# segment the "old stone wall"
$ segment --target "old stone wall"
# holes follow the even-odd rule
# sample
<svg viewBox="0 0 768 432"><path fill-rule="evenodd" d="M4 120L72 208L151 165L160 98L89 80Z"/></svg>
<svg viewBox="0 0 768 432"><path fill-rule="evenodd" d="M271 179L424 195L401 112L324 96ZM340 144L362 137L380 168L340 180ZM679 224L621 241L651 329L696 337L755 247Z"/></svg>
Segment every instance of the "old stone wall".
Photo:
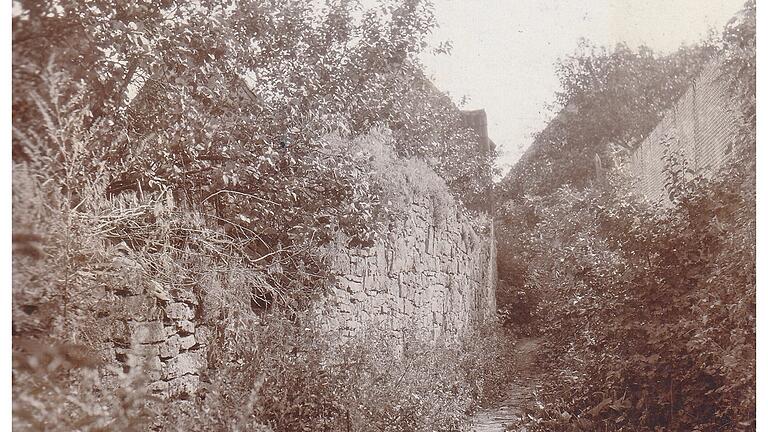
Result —
<svg viewBox="0 0 768 432"><path fill-rule="evenodd" d="M207 349L212 337L212 332L208 327L201 325L198 310L199 300L193 292L177 289L166 291L162 288L153 295L144 295L142 285L136 285L134 290L129 289L119 293L118 307L126 306L129 310L145 312L135 314L131 319L119 322L113 331L114 351L115 358L121 363L126 371L140 366L148 375L150 381L149 390L156 394L173 397L187 397L196 391L200 383L200 374L207 366Z"/></svg>
<svg viewBox="0 0 768 432"><path fill-rule="evenodd" d="M386 140L376 135L368 141L373 160L377 165L372 178L379 186L385 214L376 221L378 234L376 242L370 247L350 247L345 239L339 238L325 247L324 252L335 280L326 296L313 305L314 323L331 342L343 342L370 331L389 336L392 348L403 347L413 336L420 342L456 342L477 326L496 319L495 289L497 276L495 243L492 223L488 217L470 218L462 206L454 200L443 180L421 160L396 158L393 152L384 154ZM208 348L213 337L209 311L204 308L203 295L211 308L210 293L220 288L216 276L199 278L184 282L147 280L145 273L128 249L126 257L116 258L123 274L118 279L124 282L115 300L123 318L113 332L114 354L127 371L142 364L152 382L151 388L156 394L180 398L194 394L207 367ZM228 289L239 290L239 280L227 280ZM217 326L217 338L225 337Z"/></svg>
<svg viewBox="0 0 768 432"><path fill-rule="evenodd" d="M329 296L315 308L319 324L328 337L342 342L369 330L388 333L397 344L411 334L418 334L425 342L441 340L455 341L475 326L495 319L496 255L492 224L473 224L454 203L437 205L427 197L415 197L404 217L390 225L389 231L371 248L349 248L335 244L327 250L336 279ZM145 293L142 285L138 285L121 293L119 301L126 309L147 311L121 323L113 330L114 356L127 369L140 366L148 373L151 391L158 395L178 398L192 395L200 385L200 376L207 367L207 350L213 332L201 323L200 300L193 292L180 289L162 290L160 294Z"/></svg>
<svg viewBox="0 0 768 432"><path fill-rule="evenodd" d="M409 332L427 336L428 340L455 341L474 326L492 319L495 315L496 255L492 227L475 229L469 219L453 205L446 209L436 205L427 198L417 198L412 202L406 218L391 225L388 234L372 247L353 249L337 247L330 252L333 268L337 275L337 282L330 296L320 309L322 327L325 332L342 340L351 338L366 330L384 331L395 339L404 340Z"/></svg>
<svg viewBox="0 0 768 432"><path fill-rule="evenodd" d="M647 198L654 201L660 200L664 201L666 197L664 167L664 152L668 145L670 151L680 154L694 171L705 176L711 176L723 165L730 153L737 126L737 110L732 103L728 90L729 80L723 76L722 61L717 60L709 64L657 126L640 144L631 155L628 169L637 180L636 189Z"/></svg>

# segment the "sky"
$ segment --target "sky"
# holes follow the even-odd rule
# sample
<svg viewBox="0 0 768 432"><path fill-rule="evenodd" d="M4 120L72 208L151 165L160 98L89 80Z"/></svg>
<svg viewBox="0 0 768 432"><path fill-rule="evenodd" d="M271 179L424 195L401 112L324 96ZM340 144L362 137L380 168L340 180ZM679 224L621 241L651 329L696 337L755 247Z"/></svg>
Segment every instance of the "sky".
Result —
<svg viewBox="0 0 768 432"><path fill-rule="evenodd" d="M611 46L623 41L634 47L643 44L657 51L669 52L684 44L694 43L705 38L710 28L720 33L727 22L743 5L744 0L434 0L436 19L439 25L432 35L432 44L447 40L453 43L452 55L433 55L426 51L422 58L426 71L438 88L449 93L455 102L467 95L469 102L464 109L485 109L488 116L490 137L496 144L500 154L498 166L504 174L532 142L532 134L542 129L556 113L549 109L559 88L555 65L557 60L575 51L581 37L597 44Z"/></svg>

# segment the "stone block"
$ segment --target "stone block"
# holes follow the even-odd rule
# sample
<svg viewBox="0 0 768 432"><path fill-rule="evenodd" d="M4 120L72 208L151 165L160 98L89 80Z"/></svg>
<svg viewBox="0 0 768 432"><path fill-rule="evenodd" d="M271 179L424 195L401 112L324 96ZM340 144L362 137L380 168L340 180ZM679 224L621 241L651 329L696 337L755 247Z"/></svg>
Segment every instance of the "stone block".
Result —
<svg viewBox="0 0 768 432"><path fill-rule="evenodd" d="M131 332L129 326L125 321L119 320L115 320L111 325L111 334L112 340L118 343L126 345L130 343Z"/></svg>
<svg viewBox="0 0 768 432"><path fill-rule="evenodd" d="M377 268L382 270L380 271L384 271L388 268L387 261L387 253L383 247L376 247L376 256Z"/></svg>
<svg viewBox="0 0 768 432"><path fill-rule="evenodd" d="M146 358L142 364L144 370L150 380L155 381L160 380L162 376L162 363L159 358L160 357L155 356L155 357Z"/></svg>
<svg viewBox="0 0 768 432"><path fill-rule="evenodd" d="M185 352L167 361L164 370L164 378L167 380L171 380L190 374L197 374L204 366L204 360L201 354L197 353Z"/></svg>
<svg viewBox="0 0 768 432"><path fill-rule="evenodd" d="M149 384L147 388L151 393L156 395L161 394L166 394L169 388L168 382L162 381L156 381Z"/></svg>
<svg viewBox="0 0 768 432"><path fill-rule="evenodd" d="M168 381L168 396L174 398L186 398L192 396L198 389L200 385L200 380L198 376L194 375L185 375Z"/></svg>
<svg viewBox="0 0 768 432"><path fill-rule="evenodd" d="M150 363L154 364L154 360L158 358L158 347L155 345L136 345L130 348L120 347L115 347L115 356L118 361L122 362L131 367L138 367L149 361Z"/></svg>
<svg viewBox="0 0 768 432"><path fill-rule="evenodd" d="M138 356L145 357L154 357L159 355L159 349L158 345L145 345L139 344L141 345L136 345L131 348L132 353Z"/></svg>
<svg viewBox="0 0 768 432"><path fill-rule="evenodd" d="M364 310L363 309L360 313L360 319L362 322L366 322L370 321L370 314L368 311Z"/></svg>
<svg viewBox="0 0 768 432"><path fill-rule="evenodd" d="M403 309L405 314L408 316L412 316L413 312L414 312L415 308L414 304L410 301L406 301L405 300Z"/></svg>
<svg viewBox="0 0 768 432"><path fill-rule="evenodd" d="M133 342L143 344L161 342L167 337L162 322L158 321L142 322L134 322L136 321L130 323L131 335L131 339Z"/></svg>
<svg viewBox="0 0 768 432"><path fill-rule="evenodd" d="M192 335L185 336L180 338L179 341L181 349L187 350L194 346L196 343L195 334L190 334Z"/></svg>
<svg viewBox="0 0 768 432"><path fill-rule="evenodd" d="M180 351L180 337L177 335L173 335L164 342L159 345L159 354L161 358L169 358L174 357L178 355Z"/></svg>
<svg viewBox="0 0 768 432"><path fill-rule="evenodd" d="M142 353L137 353L132 350L116 350L117 358L127 366L131 368L136 368L142 370L152 380L157 380L161 378L162 363L157 355L152 355L148 352Z"/></svg>
<svg viewBox="0 0 768 432"><path fill-rule="evenodd" d="M118 309L121 309L131 314L140 315L145 314L149 309L153 303L151 299L144 295L127 295L127 296L118 296ZM143 290L142 286L141 290Z"/></svg>
<svg viewBox="0 0 768 432"><path fill-rule="evenodd" d="M166 337L170 337L176 334L177 334L178 331L175 325L165 326L165 331Z"/></svg>
<svg viewBox="0 0 768 432"><path fill-rule="evenodd" d="M437 324L441 326L443 326L442 325L444 321L444 317L442 313L440 312L433 312L433 323Z"/></svg>
<svg viewBox="0 0 768 432"><path fill-rule="evenodd" d="M342 279L343 281L343 285L346 291L350 293L355 293L364 291L363 290L363 285L362 283L346 279Z"/></svg>
<svg viewBox="0 0 768 432"><path fill-rule="evenodd" d="M357 292L351 297L355 300L353 301L356 302L360 303L365 301L368 296L363 292Z"/></svg>
<svg viewBox="0 0 768 432"><path fill-rule="evenodd" d="M186 320L178 320L175 324L177 330L180 335L184 335L193 334L195 331L195 325L193 322Z"/></svg>
<svg viewBox="0 0 768 432"><path fill-rule="evenodd" d="M422 273L428 270L428 268L422 261L415 257L413 259L413 266L414 270L418 275L418 273Z"/></svg>
<svg viewBox="0 0 768 432"><path fill-rule="evenodd" d="M166 306L166 316L171 319L178 320L190 320L194 319L195 314L191 307L185 303L181 302L176 302L170 304Z"/></svg>
<svg viewBox="0 0 768 432"><path fill-rule="evenodd" d="M199 301L194 293L190 291L182 289L173 289L172 292L172 297L178 301L186 303L192 305L198 305Z"/></svg>

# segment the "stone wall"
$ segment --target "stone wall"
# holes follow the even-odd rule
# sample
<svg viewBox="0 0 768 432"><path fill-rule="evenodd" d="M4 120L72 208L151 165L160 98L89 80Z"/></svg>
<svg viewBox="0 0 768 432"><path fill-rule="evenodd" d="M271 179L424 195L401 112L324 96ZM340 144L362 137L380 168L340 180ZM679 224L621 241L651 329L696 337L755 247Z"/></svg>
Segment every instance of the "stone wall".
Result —
<svg viewBox="0 0 768 432"><path fill-rule="evenodd" d="M408 332L417 332L432 341L440 340L455 341L474 326L492 319L495 315L496 258L495 245L491 223L484 234L476 232L469 220L454 206L440 210L428 198L415 198L406 219L391 225L387 235L372 247L363 249L334 248L331 252L332 266L337 275L337 283L326 302L319 309L323 331L344 341L368 329L387 332L393 338L403 341Z"/></svg>
<svg viewBox="0 0 768 432"><path fill-rule="evenodd" d="M666 194L665 187L666 177L663 172L665 147L669 145L669 151L680 153L694 171L705 176L712 176L727 159L733 143L732 139L737 130L738 111L732 103L728 90L729 80L723 76L722 61L715 61L709 64L651 133L644 139L631 155L628 169L637 180L636 187L638 191L651 201L665 200Z"/></svg>
<svg viewBox="0 0 768 432"><path fill-rule="evenodd" d="M177 289L157 294L161 299L143 294L142 286L138 285L135 292L130 290L121 292L118 302L131 310L148 312L136 314L134 318L126 321L121 321L113 331L114 351L115 357L127 371L135 367L142 367L146 371L150 382L149 390L158 395L184 398L194 393L199 386L201 373L207 366L207 348L212 336L212 331L207 327L200 325L198 313L199 300L193 292Z"/></svg>
<svg viewBox="0 0 768 432"><path fill-rule="evenodd" d="M374 245L367 248L349 248L341 238L324 248L335 280L328 294L313 306L315 321L330 341L342 343L369 330L387 334L393 339L393 347L403 347L408 336L415 335L421 342L437 341L456 342L475 327L495 319L496 251L492 224L469 218L452 197L443 181L424 162L391 158L377 170L377 181L382 187L382 199L392 213ZM204 325L202 297L215 284L215 280L198 280L172 286L164 286L153 280L146 280L140 265L129 257L115 258L123 274L118 279L124 282L116 298L116 307L124 317L113 331L114 355L127 371L142 364L149 375L153 392L159 395L182 398L194 394L207 367L208 347L212 338L212 330Z"/></svg>
<svg viewBox="0 0 768 432"><path fill-rule="evenodd" d="M488 224L486 232L478 233L471 222L453 206L447 213L436 210L430 199L420 198L413 203L406 219L393 224L384 238L371 248L330 247L328 251L337 282L326 299L316 309L321 327L328 336L342 342L358 335L367 328L387 332L397 341L403 341L409 332L417 332L433 342L439 339L454 341L477 325L495 319L496 255L492 224ZM148 372L152 392L158 395L183 398L194 394L200 383L200 376L207 366L207 348L212 336L211 330L200 323L199 299L193 292L175 289L161 295L166 297L159 301L144 293L140 284L135 292L128 290L121 293L119 302L127 309L148 311L118 325L113 331L115 357L127 369L141 365Z"/></svg>
<svg viewBox="0 0 768 432"><path fill-rule="evenodd" d="M316 309L319 324L329 338L343 342L368 329L387 332L397 343L404 340L409 332L416 332L430 341L455 341L475 326L495 319L496 255L492 223L479 233L453 203L446 209L445 201L437 208L429 198L415 198L405 218L392 224L384 237L371 248L348 248L335 245L327 250L337 280L329 295ZM207 348L212 336L211 330L201 324L200 300L193 292L175 288L159 294L146 294L140 283L120 293L118 302L126 309L147 311L121 323L113 330L114 356L127 370L140 365L149 374L151 392L161 396L184 398L193 394L200 385L200 376L207 366Z"/></svg>

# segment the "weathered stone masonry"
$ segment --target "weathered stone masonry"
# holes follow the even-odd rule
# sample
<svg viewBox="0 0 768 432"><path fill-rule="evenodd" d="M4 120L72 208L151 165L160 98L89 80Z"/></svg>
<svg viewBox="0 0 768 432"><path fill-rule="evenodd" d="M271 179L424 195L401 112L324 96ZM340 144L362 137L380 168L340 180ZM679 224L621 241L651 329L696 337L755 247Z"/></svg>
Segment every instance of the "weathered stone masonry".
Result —
<svg viewBox="0 0 768 432"><path fill-rule="evenodd" d="M404 340L408 333L415 332L431 341L441 338L449 342L456 340L475 326L493 319L496 309L495 299L496 269L495 243L491 225L486 233L477 233L469 219L454 206L437 212L429 199L418 199L411 206L407 219L393 225L385 237L371 248L353 249L338 246L328 250L338 281L326 301L317 308L319 323L328 336L343 342L369 329L387 332L396 342ZM156 394L173 397L181 397L193 394L200 384L200 376L207 366L207 348L212 336L211 330L200 323L198 314L199 300L193 292L175 289L169 293L172 299L158 306L152 319L139 318L122 322L114 331L115 357L127 367L143 366L151 382L150 389ZM146 309L146 303L150 300L138 285L136 292L124 292L121 300L131 309Z"/></svg>
<svg viewBox="0 0 768 432"><path fill-rule="evenodd" d="M337 249L331 252L334 269L338 276L338 282L321 311L323 330L344 340L354 337L366 329L388 332L393 338L403 340L409 331L426 335L433 341L442 338L448 341L454 341L473 327L492 318L496 312L495 297L496 269L495 244L492 232L477 234L468 219L453 206L446 214L436 214L433 203L425 198L412 203L408 218L391 229L387 236L372 247L365 249Z"/></svg>
<svg viewBox="0 0 768 432"><path fill-rule="evenodd" d="M392 223L389 231L373 247L361 249L332 245L327 250L337 281L330 294L315 309L320 327L331 339L343 342L369 329L389 334L397 345L412 333L425 342L441 339L453 343L474 327L494 318L496 309L495 299L496 269L495 242L490 224L485 232L477 232L472 223L451 200L442 200L437 207L429 197L413 198L402 220ZM207 367L207 351L213 332L201 322L200 299L194 292L172 287L161 302L144 293L142 284L127 283L118 300L127 311L146 311L120 323L113 329L114 355L128 369L142 365L149 377L151 390L158 395L180 397L193 395L200 384L200 376ZM126 274L137 273L132 265L127 265Z"/></svg>
<svg viewBox="0 0 768 432"><path fill-rule="evenodd" d="M156 313L164 315L155 319L138 319L121 322L119 327L113 332L116 358L128 367L143 367L151 382L149 389L154 393L173 397L193 394L200 384L200 372L206 368L207 348L212 336L210 328L198 324L196 311L199 301L192 292L181 290L172 290L172 299L163 307L155 308ZM140 293L127 292L121 301L130 303L146 301L146 297Z"/></svg>

